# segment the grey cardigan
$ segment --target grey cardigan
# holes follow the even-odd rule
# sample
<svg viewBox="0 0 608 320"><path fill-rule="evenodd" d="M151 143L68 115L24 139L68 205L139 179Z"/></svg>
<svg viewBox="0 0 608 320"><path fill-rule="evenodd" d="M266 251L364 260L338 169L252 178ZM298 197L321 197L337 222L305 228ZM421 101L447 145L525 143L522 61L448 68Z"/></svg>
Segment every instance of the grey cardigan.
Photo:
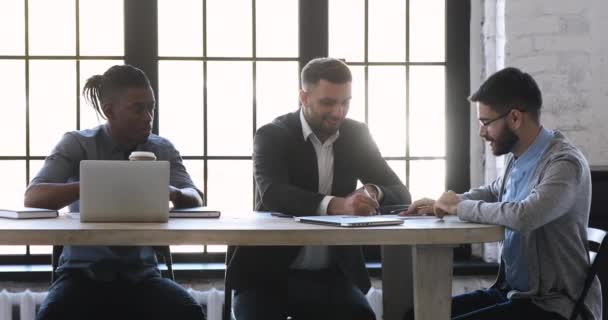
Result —
<svg viewBox="0 0 608 320"><path fill-rule="evenodd" d="M529 277L529 291L524 292L512 291L507 295L511 299L527 298L543 309L558 313L566 318L570 316L575 302L582 290L587 271L590 265L587 250L587 230L591 197L591 183L589 166L584 156L561 132L555 131L554 137L540 158L534 173L529 182L531 192L525 200L516 202L500 202L505 186L505 179L510 173L513 161L512 155L508 156L506 173L489 185L472 190L460 196L463 200L457 205L457 214L460 219L473 222L501 225L522 233L522 240L526 249L521 253L527 256ZM585 312L589 319L602 320L602 301L600 284L597 276L585 300ZM504 278L504 271L501 267L496 285L500 285Z"/></svg>

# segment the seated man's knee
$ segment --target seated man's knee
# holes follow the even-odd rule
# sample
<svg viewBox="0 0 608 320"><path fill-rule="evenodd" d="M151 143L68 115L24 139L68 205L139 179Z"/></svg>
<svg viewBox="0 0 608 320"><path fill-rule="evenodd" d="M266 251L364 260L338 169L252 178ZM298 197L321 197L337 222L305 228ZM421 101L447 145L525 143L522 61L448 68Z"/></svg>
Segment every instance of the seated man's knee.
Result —
<svg viewBox="0 0 608 320"><path fill-rule="evenodd" d="M255 320L259 319L278 320L285 320L286 316L284 308L286 303L280 299L271 290L257 289L252 289L250 290L238 290L234 296L233 305L234 313L237 320Z"/></svg>
<svg viewBox="0 0 608 320"><path fill-rule="evenodd" d="M201 306L183 287L176 283L167 279L162 278L155 279L141 286L136 291L141 297L137 299L137 304L142 313L153 318L157 318L161 315L165 316L169 319L192 319L200 320L205 318L203 310Z"/></svg>

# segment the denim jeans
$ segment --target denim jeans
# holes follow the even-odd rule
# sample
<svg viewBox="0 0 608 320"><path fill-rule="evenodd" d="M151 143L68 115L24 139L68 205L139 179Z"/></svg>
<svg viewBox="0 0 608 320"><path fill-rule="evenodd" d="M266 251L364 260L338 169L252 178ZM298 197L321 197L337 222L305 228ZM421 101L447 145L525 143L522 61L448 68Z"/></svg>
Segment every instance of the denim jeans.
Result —
<svg viewBox="0 0 608 320"><path fill-rule="evenodd" d="M481 320L524 319L528 319L565 320L565 318L556 313L545 311L527 299L517 299L511 300L507 299L506 292L494 288L479 290L453 297L452 302L452 320Z"/></svg>
<svg viewBox="0 0 608 320"><path fill-rule="evenodd" d="M52 284L46 298L42 304L36 318L38 320L73 319L184 319L201 320L205 319L201 306L191 297L185 289L173 281L161 277L160 273L156 273L136 282L128 281L119 278L111 281L105 281L93 280L80 271L64 271Z"/></svg>

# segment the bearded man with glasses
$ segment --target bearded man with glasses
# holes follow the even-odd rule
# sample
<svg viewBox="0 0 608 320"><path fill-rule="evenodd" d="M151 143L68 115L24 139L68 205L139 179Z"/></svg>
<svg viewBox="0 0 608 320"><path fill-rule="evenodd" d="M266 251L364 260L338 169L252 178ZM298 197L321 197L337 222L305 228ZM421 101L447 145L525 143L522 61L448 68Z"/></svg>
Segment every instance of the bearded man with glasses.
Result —
<svg viewBox="0 0 608 320"><path fill-rule="evenodd" d="M541 125L540 114L542 95L535 81L530 75L515 68L506 68L489 77L469 99L477 104L480 136L489 143L494 155L507 155L507 166L504 174L489 185L473 189L463 195L448 191L442 194L438 200L426 199L416 200L405 214L424 213L440 216L455 215L466 221L505 226L505 239L502 245L501 261L497 282L490 288L457 296L452 299L452 319L567 319L572 311L577 298L581 293L590 263L587 254L587 228L591 197L590 168L584 156L560 131L551 131ZM586 319L602 319L602 301L600 285L597 276L586 297L582 312Z"/></svg>

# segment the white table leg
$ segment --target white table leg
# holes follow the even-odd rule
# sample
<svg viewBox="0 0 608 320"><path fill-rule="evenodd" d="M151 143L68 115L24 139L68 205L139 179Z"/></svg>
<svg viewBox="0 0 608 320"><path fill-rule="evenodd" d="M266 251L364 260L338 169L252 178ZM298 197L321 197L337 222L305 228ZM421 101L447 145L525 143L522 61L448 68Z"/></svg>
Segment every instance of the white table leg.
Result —
<svg viewBox="0 0 608 320"><path fill-rule="evenodd" d="M414 309L416 320L445 320L450 319L451 307L452 278L453 258L453 248L448 246L427 245L429 246L414 246L413 251Z"/></svg>

